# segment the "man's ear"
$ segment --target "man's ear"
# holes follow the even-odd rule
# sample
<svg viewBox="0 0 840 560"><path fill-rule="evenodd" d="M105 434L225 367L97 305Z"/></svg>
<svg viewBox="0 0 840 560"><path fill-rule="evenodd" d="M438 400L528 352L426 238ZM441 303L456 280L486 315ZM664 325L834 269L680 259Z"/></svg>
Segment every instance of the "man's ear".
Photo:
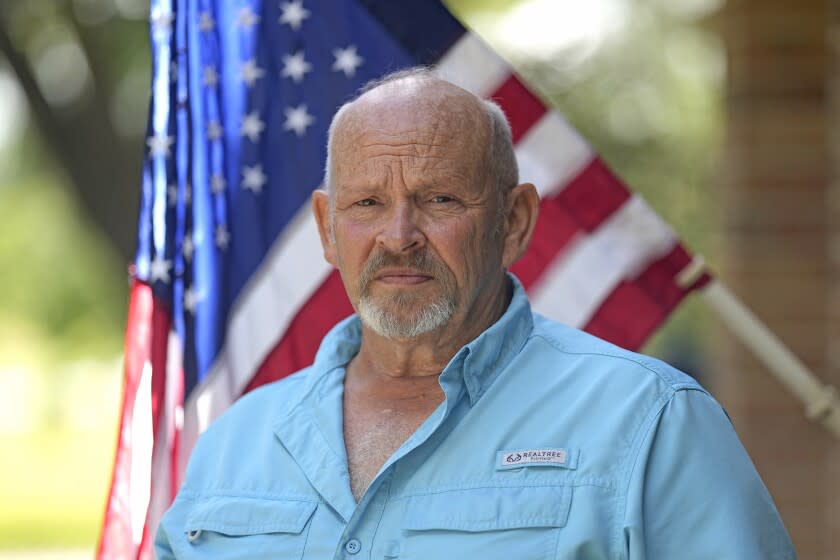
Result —
<svg viewBox="0 0 840 560"><path fill-rule="evenodd" d="M507 195L508 210L505 218L506 224L504 231L504 245L502 261L504 267L508 268L523 255L531 240L539 212L539 196L533 184L529 183L523 183L513 188Z"/></svg>
<svg viewBox="0 0 840 560"><path fill-rule="evenodd" d="M331 231L332 227L330 216L329 200L329 196L327 192L323 190L315 190L312 195L312 209L317 225L325 259L333 266L337 268L336 249L333 235Z"/></svg>

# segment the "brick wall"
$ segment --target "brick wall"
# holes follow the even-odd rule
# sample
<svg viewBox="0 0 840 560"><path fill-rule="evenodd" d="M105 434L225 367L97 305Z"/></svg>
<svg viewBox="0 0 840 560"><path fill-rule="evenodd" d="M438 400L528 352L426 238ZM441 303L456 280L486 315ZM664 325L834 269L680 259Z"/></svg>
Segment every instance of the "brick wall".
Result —
<svg viewBox="0 0 840 560"><path fill-rule="evenodd" d="M719 275L821 379L840 386L840 240L840 215L840 10L826 2L811 0L729 0L717 21L728 52L728 134L722 181L716 192L724 231L725 255ZM715 392L730 414L741 437L779 508L802 560L840 559L840 441L804 418L802 406L737 342L721 331L716 352Z"/></svg>

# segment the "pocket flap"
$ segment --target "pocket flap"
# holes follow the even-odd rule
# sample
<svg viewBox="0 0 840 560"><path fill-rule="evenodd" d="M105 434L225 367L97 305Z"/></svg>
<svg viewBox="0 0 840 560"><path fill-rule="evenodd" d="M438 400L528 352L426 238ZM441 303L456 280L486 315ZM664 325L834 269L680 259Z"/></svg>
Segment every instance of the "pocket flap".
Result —
<svg viewBox="0 0 840 560"><path fill-rule="evenodd" d="M538 487L489 487L450 491L409 497L404 524L405 529L417 531L440 529L473 532L506 529L546 527L563 527L566 523L570 507L572 489L568 486L542 486Z"/></svg>
<svg viewBox="0 0 840 560"><path fill-rule="evenodd" d="M317 506L317 502L311 501L222 496L201 498L195 502L187 515L185 532L211 531L232 536L241 536L270 533L301 533Z"/></svg>

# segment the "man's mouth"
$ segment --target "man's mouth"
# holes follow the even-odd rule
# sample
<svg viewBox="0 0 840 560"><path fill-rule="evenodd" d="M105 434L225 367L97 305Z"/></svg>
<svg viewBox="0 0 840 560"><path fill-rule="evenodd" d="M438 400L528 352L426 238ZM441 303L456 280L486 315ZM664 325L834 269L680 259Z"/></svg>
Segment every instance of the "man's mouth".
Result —
<svg viewBox="0 0 840 560"><path fill-rule="evenodd" d="M400 285L412 285L421 284L434 278L428 273L415 270L407 269L391 269L378 272L375 277L376 280L385 284Z"/></svg>

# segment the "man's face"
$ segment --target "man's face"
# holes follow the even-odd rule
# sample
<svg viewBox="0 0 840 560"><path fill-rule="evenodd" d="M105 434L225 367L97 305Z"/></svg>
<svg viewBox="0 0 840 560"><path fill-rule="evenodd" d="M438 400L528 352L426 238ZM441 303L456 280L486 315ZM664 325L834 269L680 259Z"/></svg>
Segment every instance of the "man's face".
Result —
<svg viewBox="0 0 840 560"><path fill-rule="evenodd" d="M330 219L333 247L327 249L328 258L339 268L349 297L366 325L382 335L394 338L410 338L445 326L454 316L465 322L484 298L498 296L486 293L489 284L503 275L501 239L497 232L498 200L492 176L485 169L488 129L486 117L479 107L459 107L457 100L442 105L385 103L383 107L356 106L341 122L334 138Z"/></svg>

